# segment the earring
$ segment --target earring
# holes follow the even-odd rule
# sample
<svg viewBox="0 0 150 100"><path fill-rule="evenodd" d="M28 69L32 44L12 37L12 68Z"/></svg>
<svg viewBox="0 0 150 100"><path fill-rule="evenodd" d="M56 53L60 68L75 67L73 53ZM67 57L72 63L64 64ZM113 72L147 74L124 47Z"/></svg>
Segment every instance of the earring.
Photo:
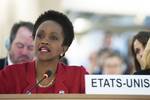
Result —
<svg viewBox="0 0 150 100"><path fill-rule="evenodd" d="M62 53L60 54L61 58L64 54Z"/></svg>

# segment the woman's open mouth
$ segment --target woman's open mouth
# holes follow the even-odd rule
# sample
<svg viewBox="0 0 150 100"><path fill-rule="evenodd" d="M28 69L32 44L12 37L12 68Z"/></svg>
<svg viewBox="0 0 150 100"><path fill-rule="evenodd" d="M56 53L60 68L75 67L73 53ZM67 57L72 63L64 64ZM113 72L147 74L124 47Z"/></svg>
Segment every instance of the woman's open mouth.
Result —
<svg viewBox="0 0 150 100"><path fill-rule="evenodd" d="M46 46L41 46L39 49L40 52L42 53L46 53L50 52L50 49Z"/></svg>

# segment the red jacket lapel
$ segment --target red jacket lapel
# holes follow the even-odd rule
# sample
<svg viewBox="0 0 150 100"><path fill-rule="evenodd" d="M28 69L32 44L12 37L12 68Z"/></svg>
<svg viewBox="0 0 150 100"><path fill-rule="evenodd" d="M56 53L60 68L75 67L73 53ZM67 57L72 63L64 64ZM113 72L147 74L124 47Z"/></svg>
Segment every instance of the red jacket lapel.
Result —
<svg viewBox="0 0 150 100"><path fill-rule="evenodd" d="M26 69L26 74L27 72L26 76L27 74L26 79L28 85L27 86L24 90L24 94L25 93L29 90L36 84L35 71L35 61L33 62L31 62L27 64ZM34 89L30 92L35 93L36 91L36 89Z"/></svg>
<svg viewBox="0 0 150 100"><path fill-rule="evenodd" d="M64 69L62 64L60 63L58 63L57 68L56 77L55 84L55 88L54 92L57 93L61 93L59 94L64 93L68 93L69 92L67 86L65 84L65 77L66 79L65 74L65 69Z"/></svg>

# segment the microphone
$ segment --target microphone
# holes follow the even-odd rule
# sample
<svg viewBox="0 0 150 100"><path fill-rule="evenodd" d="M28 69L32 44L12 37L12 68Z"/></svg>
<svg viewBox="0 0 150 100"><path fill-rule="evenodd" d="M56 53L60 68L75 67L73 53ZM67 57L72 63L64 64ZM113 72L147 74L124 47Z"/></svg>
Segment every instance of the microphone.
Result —
<svg viewBox="0 0 150 100"><path fill-rule="evenodd" d="M30 95L31 94L33 89L37 87L44 79L48 78L52 75L52 71L51 70L47 70L43 75L43 78L39 81L37 82L39 83L34 84L31 88L26 91L27 92L25 93Z"/></svg>

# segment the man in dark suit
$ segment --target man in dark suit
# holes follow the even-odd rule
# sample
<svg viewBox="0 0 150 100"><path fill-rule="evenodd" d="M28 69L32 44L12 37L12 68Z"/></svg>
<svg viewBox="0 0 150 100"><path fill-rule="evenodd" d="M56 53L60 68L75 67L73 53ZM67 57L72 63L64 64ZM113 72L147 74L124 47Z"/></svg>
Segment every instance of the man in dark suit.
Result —
<svg viewBox="0 0 150 100"><path fill-rule="evenodd" d="M6 41L9 43L6 43L6 47L8 50L8 56L4 58L1 58L0 61L0 69L3 69L5 66L14 64L28 62L28 61L32 61L33 57L33 52L34 50L32 34L33 28L33 24L30 22L18 22L20 23L15 23L12 28L11 31L9 41L10 42Z"/></svg>

